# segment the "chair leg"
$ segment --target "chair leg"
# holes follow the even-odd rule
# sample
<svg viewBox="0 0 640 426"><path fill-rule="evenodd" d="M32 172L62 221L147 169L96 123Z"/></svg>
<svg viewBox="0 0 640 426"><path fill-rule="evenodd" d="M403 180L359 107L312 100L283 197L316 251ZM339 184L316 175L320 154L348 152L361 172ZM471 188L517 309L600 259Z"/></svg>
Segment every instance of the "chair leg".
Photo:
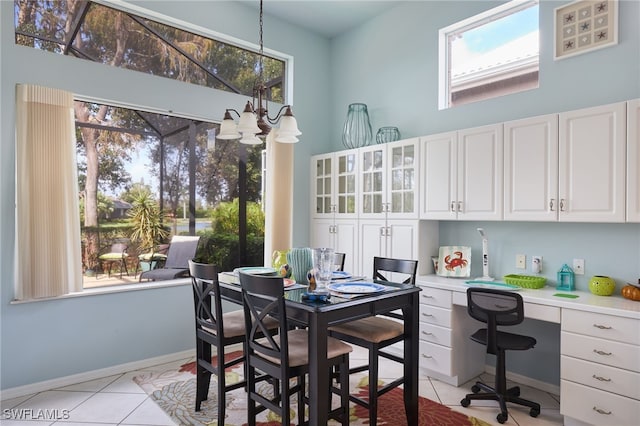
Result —
<svg viewBox="0 0 640 426"><path fill-rule="evenodd" d="M226 394L225 390L226 386L226 381L224 363L225 363L224 354L224 350L218 346L217 351L217 369L218 375L217 379L218 387L217 385L218 399L217 403L218 407L218 425L224 425L225 414L226 406Z"/></svg>
<svg viewBox="0 0 640 426"><path fill-rule="evenodd" d="M378 347L374 344L369 351L369 422L369 426L377 426L377 408L378 386Z"/></svg>
<svg viewBox="0 0 640 426"><path fill-rule="evenodd" d="M349 422L349 354L345 354L343 360L339 367L340 393L340 402L342 409L342 426L348 426Z"/></svg>
<svg viewBox="0 0 640 426"><path fill-rule="evenodd" d="M248 391L247 412L247 416L248 426L256 426L256 417L257 413L256 406L256 402L253 396L256 391L255 368L250 366L247 369L248 376L246 377L247 382Z"/></svg>

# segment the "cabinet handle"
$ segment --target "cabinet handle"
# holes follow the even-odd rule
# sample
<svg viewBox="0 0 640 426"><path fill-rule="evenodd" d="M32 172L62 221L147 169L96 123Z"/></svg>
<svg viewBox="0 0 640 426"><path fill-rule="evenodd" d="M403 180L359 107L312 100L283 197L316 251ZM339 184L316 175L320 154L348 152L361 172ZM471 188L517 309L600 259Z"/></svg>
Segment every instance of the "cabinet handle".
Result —
<svg viewBox="0 0 640 426"><path fill-rule="evenodd" d="M595 411L600 414L609 415L613 414L612 413L611 411L606 411L596 407L595 405L593 408L593 411Z"/></svg>
<svg viewBox="0 0 640 426"><path fill-rule="evenodd" d="M612 355L612 352L606 352L599 350L593 349L593 352L599 355L605 356L609 356Z"/></svg>
<svg viewBox="0 0 640 426"><path fill-rule="evenodd" d="M565 201L564 199L560 199L560 210L561 212L565 211L564 206L565 208Z"/></svg>
<svg viewBox="0 0 640 426"><path fill-rule="evenodd" d="M386 235L385 233L386 227L381 227L380 230L380 236L384 236Z"/></svg>
<svg viewBox="0 0 640 426"><path fill-rule="evenodd" d="M458 212L462 212L462 202L459 201L457 204L458 204Z"/></svg>
<svg viewBox="0 0 640 426"><path fill-rule="evenodd" d="M423 316L428 317L433 317L433 316L432 314L422 313Z"/></svg>
<svg viewBox="0 0 640 426"><path fill-rule="evenodd" d="M455 201L451 201L450 207L451 211L451 212L455 212L456 211L455 208Z"/></svg>
<svg viewBox="0 0 640 426"><path fill-rule="evenodd" d="M423 331L422 333L425 335L430 336L431 336L434 334L430 332Z"/></svg>
<svg viewBox="0 0 640 426"><path fill-rule="evenodd" d="M555 200L552 198L551 198L549 203L550 211L555 211L554 208L554 204Z"/></svg>
<svg viewBox="0 0 640 426"><path fill-rule="evenodd" d="M423 358L432 359L433 357L429 355L423 354L422 356ZM595 410L595 407L594 408Z"/></svg>
<svg viewBox="0 0 640 426"><path fill-rule="evenodd" d="M606 326L597 324L593 324L593 326L599 329L605 330L609 330L613 328L610 326Z"/></svg>
<svg viewBox="0 0 640 426"><path fill-rule="evenodd" d="M611 379L609 378L605 378L600 376L596 376L595 373L592 377L597 380L603 382L611 382Z"/></svg>
<svg viewBox="0 0 640 426"><path fill-rule="evenodd" d="M392 236L391 227L386 227L386 236L391 236L391 234Z"/></svg>
<svg viewBox="0 0 640 426"><path fill-rule="evenodd" d="M433 296L432 295L424 294L421 296L424 298L433 299Z"/></svg>

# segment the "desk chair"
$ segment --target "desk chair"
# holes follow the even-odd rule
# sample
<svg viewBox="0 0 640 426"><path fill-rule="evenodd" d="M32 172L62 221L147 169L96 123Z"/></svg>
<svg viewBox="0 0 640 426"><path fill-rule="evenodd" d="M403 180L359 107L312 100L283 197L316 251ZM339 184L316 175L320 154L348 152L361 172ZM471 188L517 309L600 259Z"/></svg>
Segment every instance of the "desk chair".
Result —
<svg viewBox="0 0 640 426"><path fill-rule="evenodd" d="M481 382L477 382L471 389L473 393L468 395L460 401L463 408L470 405L471 400L495 400L499 403L501 412L497 415L497 421L502 424L507 420L508 416L506 402L511 402L530 407L530 417L537 417L540 413L540 404L520 398L520 390L518 386L506 389L505 350L527 350L533 348L537 340L531 337L504 332L497 329L498 326L507 326L519 324L524 320L524 309L523 300L520 294L508 291L482 288L469 288L467 292L468 312L471 317L487 324L486 328L481 328L471 336L471 340L487 346L487 353L496 355L496 364L495 387L491 387Z"/></svg>
<svg viewBox="0 0 640 426"><path fill-rule="evenodd" d="M344 266L346 255L345 253L334 252L334 266L336 271L344 271Z"/></svg>
<svg viewBox="0 0 640 426"><path fill-rule="evenodd" d="M218 425L224 425L226 403L225 398L226 392L245 386L246 380L231 384L225 383L225 369L231 367L244 361L244 353L240 356L225 361L225 348L230 345L239 344L245 345L245 330L244 313L241 309L223 314L217 268L211 264L196 263L189 259L188 264L191 277L194 299L196 339L196 392L195 411L200 411L202 401L207 400L211 377L214 373L217 377L218 412ZM277 321L271 320L265 324L266 332L275 332L278 326ZM212 362L212 346L216 349L217 360L214 366Z"/></svg>
<svg viewBox="0 0 640 426"><path fill-rule="evenodd" d="M309 402L305 392L305 376L309 371L308 334L306 329L290 329L287 318L284 291L284 283L282 277L263 276L246 274L239 273L244 311L247 344L246 361L247 365L248 399L247 417L249 426L255 426L257 414L268 409L281 416L281 424L290 425L290 397L297 393L298 399L298 424L304 424L304 404ZM350 346L336 339L328 337L327 346L327 356L331 368L337 367L340 372L340 389L332 388L329 394L336 393L340 395L340 407L331 411L329 417L340 421L345 426L349 424L349 385L348 375ZM256 377L256 370L263 372L274 380L276 390L272 396L264 392L271 387L257 388L256 383L264 379ZM266 330L266 321L273 316L279 319L279 336L264 335ZM295 385L291 386L290 378L297 378Z"/></svg>
<svg viewBox="0 0 640 426"><path fill-rule="evenodd" d="M401 313L391 312L382 316L368 317L328 328L330 335L351 344L367 348L369 352L369 361L367 365L351 368L350 374L368 370L369 376L369 386L368 401L354 395L349 396L350 400L369 409L369 426L377 426L377 414L378 398L392 389L404 383L404 377L399 378L378 389L378 362L379 356L403 364L403 357L381 350L404 339L404 327ZM399 273L409 278L404 279L404 283L415 285L418 261L374 257L373 268L373 279L379 281L391 281L384 275L390 273Z"/></svg>

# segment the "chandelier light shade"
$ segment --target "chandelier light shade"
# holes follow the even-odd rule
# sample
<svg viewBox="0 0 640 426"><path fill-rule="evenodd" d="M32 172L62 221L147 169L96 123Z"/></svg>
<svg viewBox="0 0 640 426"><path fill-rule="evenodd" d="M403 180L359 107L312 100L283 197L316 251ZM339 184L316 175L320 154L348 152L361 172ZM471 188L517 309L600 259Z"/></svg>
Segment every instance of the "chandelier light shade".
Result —
<svg viewBox="0 0 640 426"><path fill-rule="evenodd" d="M290 105L284 105L273 118L269 116L267 106L267 88L265 84L263 72L264 66L263 25L263 0L260 0L260 18L259 22L260 28L258 77L254 85L252 100L247 102L244 110L241 114L234 109L226 109L217 139L228 140L239 139L240 143L255 145L263 143L261 139L273 132L274 140L281 143L295 143L300 140L296 137L302 135L298 127ZM236 125L231 113L235 113L240 118ZM279 122L280 128L271 128Z"/></svg>

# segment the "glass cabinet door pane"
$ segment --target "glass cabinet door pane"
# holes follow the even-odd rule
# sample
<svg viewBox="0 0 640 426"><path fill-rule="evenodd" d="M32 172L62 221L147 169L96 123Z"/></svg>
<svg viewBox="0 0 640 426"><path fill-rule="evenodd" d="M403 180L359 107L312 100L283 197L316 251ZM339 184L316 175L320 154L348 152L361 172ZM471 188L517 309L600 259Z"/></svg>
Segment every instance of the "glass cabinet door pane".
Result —
<svg viewBox="0 0 640 426"><path fill-rule="evenodd" d="M323 198L321 197L317 197L316 200L316 213L323 213Z"/></svg>
<svg viewBox="0 0 640 426"><path fill-rule="evenodd" d="M346 188L345 192L351 194L355 194L356 189L355 182L355 175L348 175L350 176L346 176Z"/></svg>
<svg viewBox="0 0 640 426"><path fill-rule="evenodd" d="M393 168L395 168L402 167L403 163L403 152L402 147L396 147L392 149L392 156L391 163Z"/></svg>
<svg viewBox="0 0 640 426"><path fill-rule="evenodd" d="M414 178L415 174L415 170L413 169L409 169L404 171L404 180L403 189L409 190L413 190L415 186L415 182Z"/></svg>
<svg viewBox="0 0 640 426"><path fill-rule="evenodd" d="M383 165L383 151L381 150L377 150L373 152L374 158L373 167L377 170L378 170L382 169Z"/></svg>
<svg viewBox="0 0 640 426"><path fill-rule="evenodd" d="M373 190L372 179L372 174L370 173L366 173L365 175L364 173L362 177L363 181L363 192L370 192Z"/></svg>
<svg viewBox="0 0 640 426"><path fill-rule="evenodd" d="M316 175L317 177L325 175L324 174L324 164L323 160L319 160L317 161L316 170Z"/></svg>
<svg viewBox="0 0 640 426"><path fill-rule="evenodd" d="M382 172L377 172L373 174L373 181L374 185L373 190L375 192L382 192L383 184L383 176Z"/></svg>
<svg viewBox="0 0 640 426"><path fill-rule="evenodd" d="M395 213L399 213L403 212L402 203L402 193L400 192L394 192L393 194L392 192L391 208L391 212Z"/></svg>
<svg viewBox="0 0 640 426"><path fill-rule="evenodd" d="M366 213L372 213L372 196L368 194L364 194L362 198L363 198L363 212Z"/></svg>
<svg viewBox="0 0 640 426"><path fill-rule="evenodd" d="M328 176L324 178L324 194L327 195L331 195L332 191L331 182L331 178L332 177Z"/></svg>
<svg viewBox="0 0 640 426"><path fill-rule="evenodd" d="M362 168L363 172L366 172L371 171L372 167L373 167L372 154L371 152L364 152L363 155Z"/></svg>
<svg viewBox="0 0 640 426"><path fill-rule="evenodd" d="M404 155L403 162L404 166L409 167L413 167L415 159L414 149L414 145L408 145L404 147Z"/></svg>
<svg viewBox="0 0 640 426"><path fill-rule="evenodd" d="M324 174L326 175L330 175L331 173L331 168L332 170L331 164L331 160L332 159L329 158L325 159L325 167Z"/></svg>
<svg viewBox="0 0 640 426"><path fill-rule="evenodd" d="M414 211L414 193L411 191L406 191L408 192L404 192L403 196L404 200L403 205L403 211L409 213Z"/></svg>
<svg viewBox="0 0 640 426"><path fill-rule="evenodd" d="M399 170L392 170L392 177L391 181L392 185L391 190L393 191L397 191L403 189L403 174L402 170L397 169Z"/></svg>
<svg viewBox="0 0 640 426"><path fill-rule="evenodd" d="M376 213L382 213L383 211L383 207L382 194L377 193L373 195L373 204L374 202L373 208L373 212Z"/></svg>
<svg viewBox="0 0 640 426"><path fill-rule="evenodd" d="M350 195L344 198L346 198L346 213L348 213L352 214L356 213L355 204L356 206L356 199L355 195Z"/></svg>

